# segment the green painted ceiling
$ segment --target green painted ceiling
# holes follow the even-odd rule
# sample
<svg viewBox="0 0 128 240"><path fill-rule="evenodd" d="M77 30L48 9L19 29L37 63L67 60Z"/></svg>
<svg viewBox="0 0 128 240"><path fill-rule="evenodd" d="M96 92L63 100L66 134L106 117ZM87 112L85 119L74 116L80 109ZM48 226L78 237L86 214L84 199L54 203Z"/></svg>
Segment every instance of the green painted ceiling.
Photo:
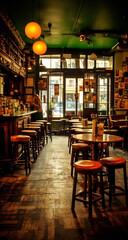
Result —
<svg viewBox="0 0 128 240"><path fill-rule="evenodd" d="M8 13L14 24L20 33L23 39L27 43L32 43L32 40L30 40L25 36L24 29L26 24L31 21L37 21L41 26L42 30L42 34L44 34L44 40L49 48L65 48L88 49L111 49L118 41L118 37L122 34L128 31L128 17L127 2L107 0L108 1L98 0L35 0L25 0L19 1L11 0L3 0L6 7ZM89 40L92 41L85 40L80 43L79 38L80 33L84 33ZM48 30L48 23L52 23L51 34L50 36L44 32Z"/></svg>

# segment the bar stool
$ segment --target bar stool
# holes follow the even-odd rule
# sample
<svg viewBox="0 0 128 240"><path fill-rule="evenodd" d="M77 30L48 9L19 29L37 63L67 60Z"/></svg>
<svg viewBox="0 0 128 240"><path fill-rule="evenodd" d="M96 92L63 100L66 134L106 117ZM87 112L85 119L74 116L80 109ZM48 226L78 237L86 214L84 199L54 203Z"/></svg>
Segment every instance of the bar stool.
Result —
<svg viewBox="0 0 128 240"><path fill-rule="evenodd" d="M126 167L126 160L124 158L118 157L105 157L100 159L100 164L101 162L102 166L107 168L107 172L108 178L109 186L104 188L109 190L109 192L105 191L104 190L105 194L109 195L109 207L111 207L112 201L112 196L114 196L125 195L126 203L127 207L128 205L128 193L127 184ZM124 190L122 187L118 186L115 185L115 170L117 169L121 169L121 168L123 169L124 183ZM122 192L115 192L116 189L120 190Z"/></svg>
<svg viewBox="0 0 128 240"><path fill-rule="evenodd" d="M46 125L46 140L48 144L48 133L50 136L51 142L52 140L52 123L51 122L47 122Z"/></svg>
<svg viewBox="0 0 128 240"><path fill-rule="evenodd" d="M39 122L31 122L30 124L38 126L42 127L41 128L41 134L40 138L42 146L44 147L45 139L45 132L44 123L40 121L41 122L37 121Z"/></svg>
<svg viewBox="0 0 128 240"><path fill-rule="evenodd" d="M33 157L34 161L35 162L37 158L37 132L34 130L23 130L20 132L24 135L26 135L30 136L30 139L31 143L30 141L31 144L30 145L33 153Z"/></svg>
<svg viewBox="0 0 128 240"><path fill-rule="evenodd" d="M83 159L88 159L88 157L89 145L84 143L73 143L72 146L71 162L71 177L73 177L73 170L74 162L77 162L80 155L80 152L82 152L82 155Z"/></svg>
<svg viewBox="0 0 128 240"><path fill-rule="evenodd" d="M96 161L88 160L83 160L79 161L74 164L75 170L74 180L73 187L72 199L72 203L71 207L72 211L74 211L75 205L75 201L79 201L89 205L89 218L92 218L92 204L100 200L102 200L102 207L105 208L104 196L103 183L102 168L102 164ZM78 173L84 175L85 175L85 188L83 192L79 191L81 192L76 193L77 179L77 175ZM92 192L92 176L99 173L100 173L100 193ZM88 181L88 192L87 189L87 179ZM79 197L83 194L83 198ZM87 198L87 193L88 195L88 201ZM93 198L94 196L94 200Z"/></svg>
<svg viewBox="0 0 128 240"><path fill-rule="evenodd" d="M35 130L37 133L37 141L38 153L39 155L40 149L40 134L41 128L39 126L35 126L33 123L33 125L29 124L25 127L25 130Z"/></svg>
<svg viewBox="0 0 128 240"><path fill-rule="evenodd" d="M46 144L47 142L47 137L46 137L47 129L46 125L48 121L46 120L36 120L37 124L38 122L42 122L44 125L44 141L46 139Z"/></svg>
<svg viewBox="0 0 128 240"><path fill-rule="evenodd" d="M11 136L10 139L12 146L12 156L11 165L12 167L17 164L20 164L25 165L26 175L27 177L27 171L29 168L29 173L31 172L31 168L30 151L30 147L29 149L30 141L30 136L20 135L13 135L15 136ZM23 154L25 155L25 159L23 160L20 159ZM22 148L19 153L19 148L17 148L21 145L20 144L22 145Z"/></svg>

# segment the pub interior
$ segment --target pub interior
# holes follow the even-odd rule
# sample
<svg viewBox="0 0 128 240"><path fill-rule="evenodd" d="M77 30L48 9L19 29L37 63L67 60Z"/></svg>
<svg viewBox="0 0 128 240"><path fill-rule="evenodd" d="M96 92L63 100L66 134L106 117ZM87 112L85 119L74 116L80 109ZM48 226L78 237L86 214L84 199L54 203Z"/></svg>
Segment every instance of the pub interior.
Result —
<svg viewBox="0 0 128 240"><path fill-rule="evenodd" d="M39 0L17 1L2 0L0 4L0 239L19 240L23 239L52 240L68 239L73 240L77 239L82 240L119 239L128 240L128 99L128 11L126 2L116 3L109 1L78 0L62 1Z"/></svg>

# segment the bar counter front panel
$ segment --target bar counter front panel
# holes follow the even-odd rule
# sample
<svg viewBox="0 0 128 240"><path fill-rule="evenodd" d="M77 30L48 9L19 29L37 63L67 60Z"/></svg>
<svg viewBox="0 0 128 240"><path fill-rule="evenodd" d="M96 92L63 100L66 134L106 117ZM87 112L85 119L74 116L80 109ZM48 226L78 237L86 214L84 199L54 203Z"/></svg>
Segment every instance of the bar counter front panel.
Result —
<svg viewBox="0 0 128 240"><path fill-rule="evenodd" d="M38 112L36 111L28 111L30 112L17 113L14 115L6 115L0 116L0 160L6 160L11 158L11 149L10 136L20 134L22 129L24 129L27 124L31 122L31 116L32 114Z"/></svg>

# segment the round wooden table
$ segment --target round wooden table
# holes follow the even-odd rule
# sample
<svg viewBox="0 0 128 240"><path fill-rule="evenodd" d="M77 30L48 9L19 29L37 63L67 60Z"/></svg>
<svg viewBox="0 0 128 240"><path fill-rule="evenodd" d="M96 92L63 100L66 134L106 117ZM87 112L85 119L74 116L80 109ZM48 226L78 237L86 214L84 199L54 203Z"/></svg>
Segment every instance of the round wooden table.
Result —
<svg viewBox="0 0 128 240"><path fill-rule="evenodd" d="M87 129L83 128L85 129L79 128L71 128L71 132L73 133L73 132L77 134L82 133L86 133L84 134L91 133L92 133L92 127L91 129L85 128ZM116 129L104 129L104 134L113 134L118 132L118 130Z"/></svg>
<svg viewBox="0 0 128 240"><path fill-rule="evenodd" d="M73 135L73 138L77 140L75 141L80 140L84 142L84 143L93 144L94 148L94 155L92 160L96 160L97 162L98 158L98 144L101 143L101 147L103 147L103 143L108 143L106 144L119 142L123 141L123 138L119 136L108 134L103 134L103 136L95 136L91 134L86 134L82 133L84 134L79 134Z"/></svg>
<svg viewBox="0 0 128 240"><path fill-rule="evenodd" d="M92 128L92 125L91 124L89 125L84 126L81 124L74 124L70 127L72 128L76 128L85 129L90 128L88 129Z"/></svg>

